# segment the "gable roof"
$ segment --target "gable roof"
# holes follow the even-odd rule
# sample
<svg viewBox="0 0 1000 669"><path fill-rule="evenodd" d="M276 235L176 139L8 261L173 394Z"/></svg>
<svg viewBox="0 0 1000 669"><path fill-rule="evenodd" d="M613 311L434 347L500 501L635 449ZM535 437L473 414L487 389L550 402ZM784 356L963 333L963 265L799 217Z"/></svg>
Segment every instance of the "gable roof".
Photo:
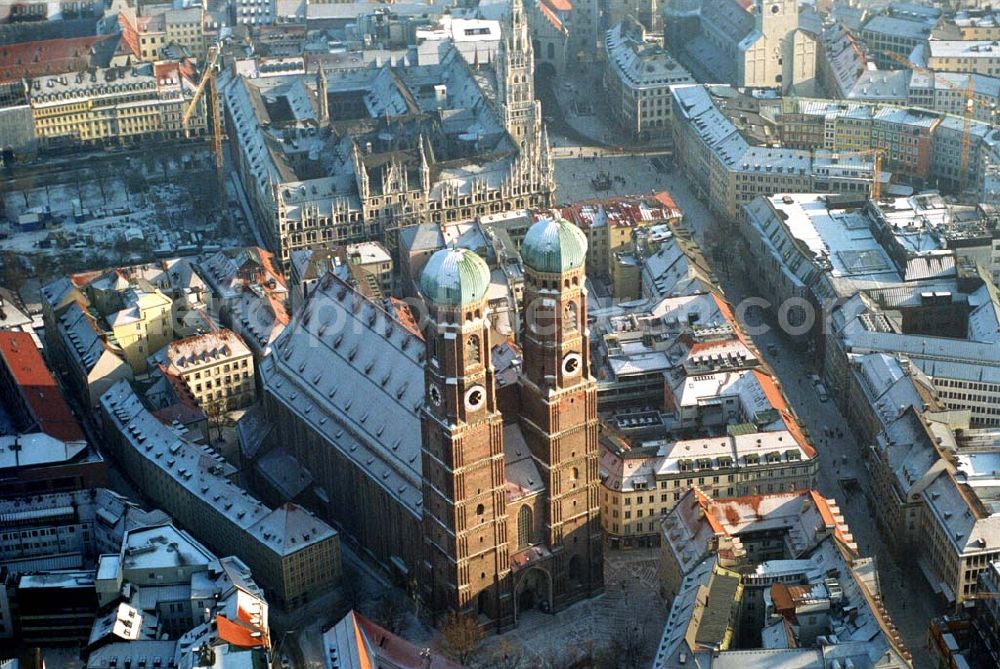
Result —
<svg viewBox="0 0 1000 669"><path fill-rule="evenodd" d="M61 390L45 363L30 334L21 332L0 332L0 358L18 389L25 407L30 415L23 417L35 423L40 431L63 441L84 441L85 437L76 419L62 395Z"/></svg>
<svg viewBox="0 0 1000 669"><path fill-rule="evenodd" d="M264 390L301 417L310 427L416 515L422 515L420 413L424 399L423 360L425 344L387 311L358 292L330 272L319 283L309 301L273 345L273 353L261 363L259 373Z"/></svg>

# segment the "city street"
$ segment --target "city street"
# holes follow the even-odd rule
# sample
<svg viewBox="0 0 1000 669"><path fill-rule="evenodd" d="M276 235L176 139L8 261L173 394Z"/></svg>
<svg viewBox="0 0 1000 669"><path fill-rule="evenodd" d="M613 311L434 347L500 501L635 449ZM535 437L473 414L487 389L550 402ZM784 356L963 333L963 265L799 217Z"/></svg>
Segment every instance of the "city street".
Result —
<svg viewBox="0 0 1000 669"><path fill-rule="evenodd" d="M863 444L856 443L852 430L832 398L821 402L808 375L819 371L809 352L793 347L776 329L753 337L755 343L782 383L789 401L803 425L809 429L820 457L818 488L823 495L836 500L850 528L862 556L875 558L886 607L919 668L931 666L929 659L920 650L925 642L929 620L944 611L915 562L901 565L898 556L893 554L876 527L874 510L870 508L870 478L864 463ZM685 223L697 239L704 242L705 234L715 222L702 203L692 196L689 189L670 189L675 200L684 213ZM745 268L735 267L719 272L727 298L734 305L755 294L747 287ZM824 436L824 429L839 431L844 437L830 438ZM857 482L850 493L843 485L848 481Z"/></svg>

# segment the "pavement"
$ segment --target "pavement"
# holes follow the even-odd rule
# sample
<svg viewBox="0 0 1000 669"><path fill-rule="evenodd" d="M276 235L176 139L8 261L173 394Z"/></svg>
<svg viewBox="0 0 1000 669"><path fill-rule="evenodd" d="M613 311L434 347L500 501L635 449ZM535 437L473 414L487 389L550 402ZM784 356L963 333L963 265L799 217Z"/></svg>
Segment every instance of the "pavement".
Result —
<svg viewBox="0 0 1000 669"><path fill-rule="evenodd" d="M566 204L585 199L611 197L624 195L647 194L658 191L685 192L694 198L676 169L671 173L659 173L649 159L657 155L669 164L673 157L666 151L650 150L641 154L624 154L600 148L574 146L557 137L553 138L555 178L557 186L556 199L559 204ZM613 177L609 190L601 191L593 188L591 180L605 172ZM621 181L614 180L615 175L621 177Z"/></svg>
<svg viewBox="0 0 1000 669"><path fill-rule="evenodd" d="M577 67L569 69L559 78L539 77L535 93L542 102L550 132L555 131L580 142L617 149L630 146L637 148L631 135L623 131L621 125L613 119L606 105L597 104L592 92L603 90L603 63L582 63ZM662 144L669 142L665 137L653 143ZM647 141L644 146L651 145Z"/></svg>
<svg viewBox="0 0 1000 669"><path fill-rule="evenodd" d="M642 649L643 660L639 666L649 666L659 642L668 612L666 604L660 599L657 576L658 548L648 548L626 551L605 551L605 592L598 597L579 602L555 614L548 614L533 610L523 613L517 627L506 633L486 638L476 656L479 662L485 662L500 649L512 649L523 657L521 666L562 668L591 651L598 652L628 630L637 635Z"/></svg>

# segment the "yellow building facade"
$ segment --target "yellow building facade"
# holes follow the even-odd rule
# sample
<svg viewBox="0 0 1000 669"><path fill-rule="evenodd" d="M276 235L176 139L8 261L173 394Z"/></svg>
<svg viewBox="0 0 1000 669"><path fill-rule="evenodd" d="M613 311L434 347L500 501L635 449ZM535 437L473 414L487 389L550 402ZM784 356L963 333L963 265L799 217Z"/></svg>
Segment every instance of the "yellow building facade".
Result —
<svg viewBox="0 0 1000 669"><path fill-rule="evenodd" d="M32 80L29 87L29 98L36 137L43 143L78 143L88 145L131 142L141 139L167 139L197 136L205 133L206 116L203 102L199 104L186 129L182 123L182 116L192 97L196 86L194 70L186 63L162 62L134 67L115 67L100 69L92 73L83 72L42 77Z"/></svg>

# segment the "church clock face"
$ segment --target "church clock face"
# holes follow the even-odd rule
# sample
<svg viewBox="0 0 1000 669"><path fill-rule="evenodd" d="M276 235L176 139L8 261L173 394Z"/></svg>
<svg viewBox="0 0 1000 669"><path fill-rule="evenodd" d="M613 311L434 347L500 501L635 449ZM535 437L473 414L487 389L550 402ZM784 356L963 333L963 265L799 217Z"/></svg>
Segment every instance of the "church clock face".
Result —
<svg viewBox="0 0 1000 669"><path fill-rule="evenodd" d="M781 6L778 4L772 4L770 8L771 13L774 14L779 14L781 10Z"/></svg>
<svg viewBox="0 0 1000 669"><path fill-rule="evenodd" d="M428 393L428 397L432 405L436 407L440 407L444 398L440 389L437 385L433 384L429 386Z"/></svg>
<svg viewBox="0 0 1000 669"><path fill-rule="evenodd" d="M582 365L582 361L581 356L577 353L573 352L566 355L563 359L563 371L566 376L574 376L580 373Z"/></svg>
<svg viewBox="0 0 1000 669"><path fill-rule="evenodd" d="M475 385L468 390L465 395L465 403L468 410L473 411L478 409L483 406L486 396L486 389L481 385Z"/></svg>

